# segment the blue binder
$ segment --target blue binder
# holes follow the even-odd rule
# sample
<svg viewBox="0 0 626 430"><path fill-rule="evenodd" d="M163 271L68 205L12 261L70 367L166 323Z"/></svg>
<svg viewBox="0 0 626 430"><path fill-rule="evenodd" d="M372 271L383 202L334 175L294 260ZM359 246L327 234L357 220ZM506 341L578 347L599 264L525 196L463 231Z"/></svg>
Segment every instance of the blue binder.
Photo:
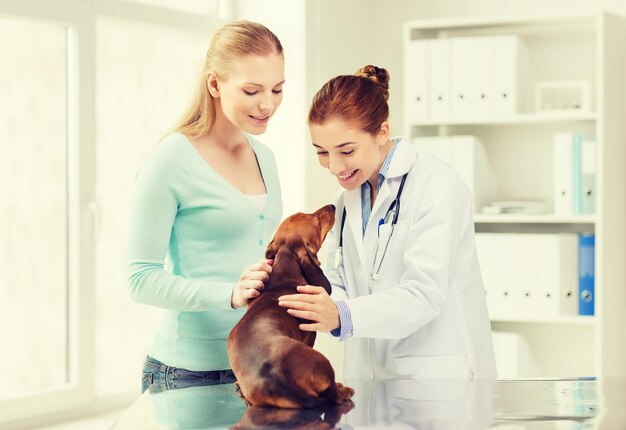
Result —
<svg viewBox="0 0 626 430"><path fill-rule="evenodd" d="M579 233L579 240L578 266L579 292L579 315L594 315L595 299L595 234L591 233Z"/></svg>

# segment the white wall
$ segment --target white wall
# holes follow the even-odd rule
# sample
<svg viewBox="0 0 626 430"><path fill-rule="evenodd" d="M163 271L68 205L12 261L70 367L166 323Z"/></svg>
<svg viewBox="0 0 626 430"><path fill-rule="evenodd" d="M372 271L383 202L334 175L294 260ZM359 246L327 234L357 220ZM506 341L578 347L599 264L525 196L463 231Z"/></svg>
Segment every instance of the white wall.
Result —
<svg viewBox="0 0 626 430"><path fill-rule="evenodd" d="M305 143L308 139L306 133L306 78L307 74L306 59L306 49L305 0L239 0L234 8L234 19L246 19L262 23L278 36L284 49L286 82L283 101L269 125L267 132L259 137L261 141L270 147L275 154L280 175L283 203L283 218L305 209L305 177L302 173L305 169Z"/></svg>
<svg viewBox="0 0 626 430"><path fill-rule="evenodd" d="M306 111L307 115L312 98L325 82L337 75L354 73L359 68L367 64L377 64L378 56L371 48L376 32L374 22L375 16L366 6L369 1L357 0L344 0L339 2L332 0L316 0L308 2L307 19L307 68L309 72ZM334 194L339 188L337 180L318 164L317 156L312 148L307 128L306 172L306 210L313 210L331 202Z"/></svg>

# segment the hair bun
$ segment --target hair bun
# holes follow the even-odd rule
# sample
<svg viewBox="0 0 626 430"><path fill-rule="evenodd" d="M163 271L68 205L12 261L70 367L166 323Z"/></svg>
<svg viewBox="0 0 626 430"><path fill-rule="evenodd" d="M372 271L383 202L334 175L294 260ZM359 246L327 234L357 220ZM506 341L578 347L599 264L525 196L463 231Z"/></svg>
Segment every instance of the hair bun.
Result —
<svg viewBox="0 0 626 430"><path fill-rule="evenodd" d="M387 100L389 96L389 91L388 93L389 86L390 74L386 69L377 67L372 65L368 65L363 67L356 71L355 75L363 77L369 79L382 89L383 89L385 98Z"/></svg>

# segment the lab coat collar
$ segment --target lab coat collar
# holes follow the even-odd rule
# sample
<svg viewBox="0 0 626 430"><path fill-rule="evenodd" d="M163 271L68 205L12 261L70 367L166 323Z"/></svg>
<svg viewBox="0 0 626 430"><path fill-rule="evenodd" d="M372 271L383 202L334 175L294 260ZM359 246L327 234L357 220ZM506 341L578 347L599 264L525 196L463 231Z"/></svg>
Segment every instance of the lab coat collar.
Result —
<svg viewBox="0 0 626 430"><path fill-rule="evenodd" d="M399 141L395 152L391 160L389 168L387 172L386 179L396 178L402 176L408 172L415 161L417 152L415 147L408 142L403 136Z"/></svg>
<svg viewBox="0 0 626 430"><path fill-rule="evenodd" d="M372 215L376 215L381 207L381 206L389 204L387 202L392 194L389 183L391 179L398 178L406 174L414 163L417 151L406 139L400 138L394 154L392 158L385 178L378 191L377 196L372 209ZM393 194L395 197L395 192Z"/></svg>
<svg viewBox="0 0 626 430"><path fill-rule="evenodd" d="M387 174L378 192L372 211L372 215L376 214L383 203L386 203L390 194L389 179L400 177L408 172L415 161L417 150L404 138L400 138L393 156L391 160ZM347 220L353 237L354 237L361 262L365 261L363 247L362 221L361 206L361 192L360 187L354 190L344 191L344 201L345 207L351 208L347 212Z"/></svg>

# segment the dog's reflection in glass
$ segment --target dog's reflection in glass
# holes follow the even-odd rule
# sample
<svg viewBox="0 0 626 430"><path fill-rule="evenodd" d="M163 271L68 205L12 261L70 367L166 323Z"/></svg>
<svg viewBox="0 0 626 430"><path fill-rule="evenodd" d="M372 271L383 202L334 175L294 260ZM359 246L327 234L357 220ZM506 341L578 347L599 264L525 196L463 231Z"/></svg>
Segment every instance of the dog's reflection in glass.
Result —
<svg viewBox="0 0 626 430"><path fill-rule="evenodd" d="M344 424L340 425L341 416L353 409L354 405L350 400L346 400L340 405L330 405L323 407L304 409L289 409L269 407L262 407L254 406L248 407L246 411L239 422L231 428L232 430L255 429L278 429L311 430L341 429L346 430L352 428Z"/></svg>

